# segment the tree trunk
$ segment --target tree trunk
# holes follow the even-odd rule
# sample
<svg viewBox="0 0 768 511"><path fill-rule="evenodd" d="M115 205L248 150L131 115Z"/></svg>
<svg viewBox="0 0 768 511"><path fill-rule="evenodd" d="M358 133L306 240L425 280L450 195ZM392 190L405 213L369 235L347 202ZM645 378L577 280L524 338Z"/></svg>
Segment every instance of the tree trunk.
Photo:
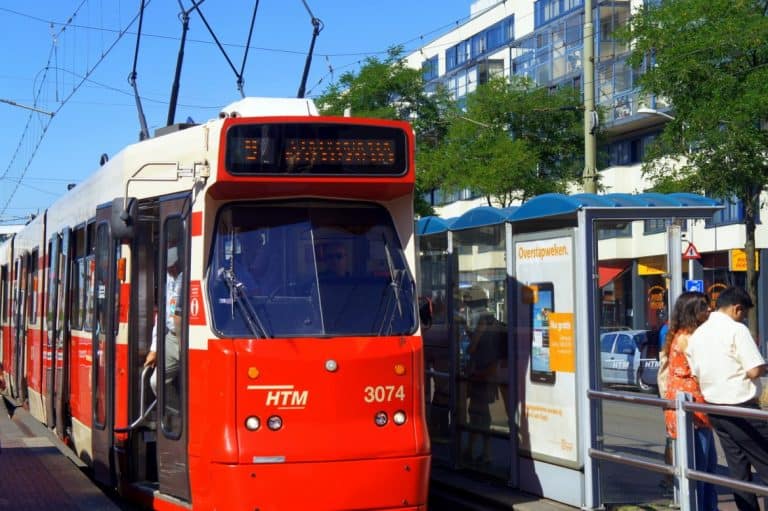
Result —
<svg viewBox="0 0 768 511"><path fill-rule="evenodd" d="M758 341L758 320L757 316L758 306L757 300L758 292L758 288L755 251L756 249L755 239L756 221L756 204L759 204L758 199L753 193L747 193L744 201L745 211L745 224L746 238L745 247L747 268L746 277L746 289L752 299L755 306L748 311L748 323L750 331L754 339Z"/></svg>

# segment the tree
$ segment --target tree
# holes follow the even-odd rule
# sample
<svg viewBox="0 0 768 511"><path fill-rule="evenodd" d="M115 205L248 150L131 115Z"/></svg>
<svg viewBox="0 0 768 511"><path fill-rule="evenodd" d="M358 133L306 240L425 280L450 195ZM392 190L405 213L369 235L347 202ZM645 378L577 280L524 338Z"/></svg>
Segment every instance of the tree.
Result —
<svg viewBox="0 0 768 511"><path fill-rule="evenodd" d="M760 195L768 184L768 133L760 125L768 116L768 1L744 0L669 0L646 6L634 16L623 36L634 44L630 63L638 67L647 62L651 64L641 77L640 84L642 92L664 97L673 105L675 118L666 125L650 158L643 165L643 172L662 190L694 191L727 200L738 199L743 203L745 214L747 269L747 290L757 304L757 282L755 268L755 225L760 211ZM750 311L749 322L753 336L757 333L756 307Z"/></svg>
<svg viewBox="0 0 768 511"><path fill-rule="evenodd" d="M421 216L433 214L432 208L422 197L433 186L425 181L425 174L420 172L419 161L422 148L433 146L444 136L447 125L443 118L456 107L442 88L431 94L427 94L421 70L407 67L403 58L403 47L397 46L389 49L384 60L372 57L367 58L357 73L351 72L344 73L336 83L330 85L316 101L321 112L328 115L342 115L348 107L354 116L406 120L411 121L416 135L417 149L416 197L415 212Z"/></svg>
<svg viewBox="0 0 768 511"><path fill-rule="evenodd" d="M571 88L552 90L537 87L529 79L514 77L511 81L496 76L467 96L466 112L448 112L452 118L444 140L425 151L421 161L421 169L426 173L424 181L449 191L469 188L485 196L488 204L506 207L518 201L522 202L536 195L549 192L565 192L569 184L580 179L583 163L583 134L579 93Z"/></svg>

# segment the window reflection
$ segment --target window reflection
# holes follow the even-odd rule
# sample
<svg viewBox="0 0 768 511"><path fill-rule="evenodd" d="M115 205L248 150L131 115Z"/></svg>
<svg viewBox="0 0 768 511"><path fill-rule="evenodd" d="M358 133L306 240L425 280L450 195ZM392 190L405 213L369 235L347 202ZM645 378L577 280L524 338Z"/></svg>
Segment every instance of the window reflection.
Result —
<svg viewBox="0 0 768 511"><path fill-rule="evenodd" d="M224 336L273 337L343 335L392 335L412 333L416 328L415 285L390 217L385 209L375 205L334 203L319 201L298 201L266 204L240 204L223 208L217 220L214 250L208 275L215 328Z"/></svg>

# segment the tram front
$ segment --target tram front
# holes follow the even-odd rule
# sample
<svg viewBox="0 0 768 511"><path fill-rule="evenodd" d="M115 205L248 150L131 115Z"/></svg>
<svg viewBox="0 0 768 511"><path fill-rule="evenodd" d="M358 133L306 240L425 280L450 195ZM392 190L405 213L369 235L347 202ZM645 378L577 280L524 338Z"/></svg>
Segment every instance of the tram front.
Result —
<svg viewBox="0 0 768 511"><path fill-rule="evenodd" d="M426 507L429 472L429 443L424 419L422 345L418 330L413 263L413 137L406 123L320 118L230 119L223 122L218 180L209 190L210 219L206 282L210 329L214 335L207 345L208 387L217 404L208 409L204 475L193 471L191 484L198 482L216 494L211 501L244 509L420 509Z"/></svg>

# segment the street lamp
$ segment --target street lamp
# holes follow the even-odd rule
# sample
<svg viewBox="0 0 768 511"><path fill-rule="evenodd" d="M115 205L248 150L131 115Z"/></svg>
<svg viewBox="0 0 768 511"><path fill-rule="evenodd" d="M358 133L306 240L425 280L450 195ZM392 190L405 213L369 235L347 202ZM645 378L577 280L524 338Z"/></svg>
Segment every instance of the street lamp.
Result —
<svg viewBox="0 0 768 511"><path fill-rule="evenodd" d="M637 114L657 115L665 118L669 120L675 120L675 117L671 115L661 111L651 108L641 107L637 109Z"/></svg>

